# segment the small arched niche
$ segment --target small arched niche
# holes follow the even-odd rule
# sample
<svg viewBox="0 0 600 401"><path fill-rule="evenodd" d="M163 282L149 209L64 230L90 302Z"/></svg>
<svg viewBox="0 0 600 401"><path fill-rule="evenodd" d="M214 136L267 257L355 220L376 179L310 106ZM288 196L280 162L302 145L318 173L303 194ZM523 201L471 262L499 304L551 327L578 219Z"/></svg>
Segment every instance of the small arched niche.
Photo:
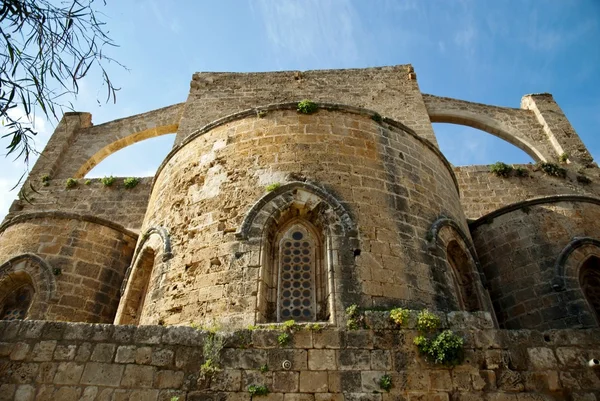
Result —
<svg viewBox="0 0 600 401"><path fill-rule="evenodd" d="M584 261L579 270L579 278L580 286L585 298L588 303L598 322L600 322L600 259L598 256L592 255Z"/></svg>
<svg viewBox="0 0 600 401"><path fill-rule="evenodd" d="M440 150L451 163L456 166L479 165L487 165L495 163L499 161L510 164L519 164L534 163L535 161L530 155L520 148L513 144L505 140L481 130L467 126L450 123L434 123L433 126Z"/></svg>

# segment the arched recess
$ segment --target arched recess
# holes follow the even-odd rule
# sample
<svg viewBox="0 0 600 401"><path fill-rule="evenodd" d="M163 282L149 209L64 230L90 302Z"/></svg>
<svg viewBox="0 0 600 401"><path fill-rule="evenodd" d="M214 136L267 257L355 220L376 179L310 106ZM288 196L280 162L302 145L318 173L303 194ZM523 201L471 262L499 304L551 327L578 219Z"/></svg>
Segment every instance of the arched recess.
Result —
<svg viewBox="0 0 600 401"><path fill-rule="evenodd" d="M344 293L335 293L343 288L341 275L344 271L343 281L347 284L356 281L351 266L354 262L352 254L353 242L357 234L356 228L348 212L335 198L319 187L305 182L293 182L284 185L267 194L255 203L246 216L236 236L246 244L258 256L257 260L260 266L256 316L256 322L261 323L286 320L297 316L282 316L282 303L284 299L283 273L287 272L283 265L289 263L289 272L293 275L297 266L298 273L302 274L304 265L311 265L312 277L314 284L310 287L313 292L304 298L298 298L301 302L314 292L314 317L306 320L324 321L335 323L343 318ZM291 256L297 249L301 258L303 249L302 239L294 240L293 235L297 232L301 232L309 239L307 247L312 247L311 254L313 259L305 262L299 259L297 264L282 259L287 248L285 244L289 239ZM297 281L299 288L303 288L303 281ZM294 288L293 278L290 288ZM297 248L294 242L298 242Z"/></svg>
<svg viewBox="0 0 600 401"><path fill-rule="evenodd" d="M600 297L600 288L594 285L600 277L600 240L589 237L576 237L563 248L555 263L552 285L553 289L561 294L561 299L573 314L577 315L582 327L600 326Z"/></svg>
<svg viewBox="0 0 600 401"><path fill-rule="evenodd" d="M14 257L3 263L0 267L0 308L2 308L3 312L8 303L19 301L16 292L29 286L32 292L29 306L22 318L44 320L49 304L57 300L56 283L52 268L47 262L37 255L28 253Z"/></svg>
<svg viewBox="0 0 600 401"><path fill-rule="evenodd" d="M124 148L142 141L152 138L169 134L173 134L177 132L178 124L173 124L156 127L133 133L117 140L105 146L88 159L78 170L73 177L76 178L83 178L96 166L106 158ZM161 160L157 160L157 167ZM164 154L168 153L169 148ZM175 139L173 135L173 142Z"/></svg>
<svg viewBox="0 0 600 401"><path fill-rule="evenodd" d="M488 116L464 110L452 109L446 109L443 106L434 108L428 108L428 111L431 123L446 123L467 126L478 129L493 135L521 149L537 162L546 162L547 160L542 151L535 146L531 141L524 139L520 133L502 123Z"/></svg>
<svg viewBox="0 0 600 401"><path fill-rule="evenodd" d="M475 249L469 236L467 236L458 223L448 217L440 217L431 226L427 236L429 250L438 256L438 261L448 272L453 284L453 292L455 296L457 305L462 310L471 312L480 311L489 312L497 327L497 322L490 298L486 288L486 281L481 269Z"/></svg>
<svg viewBox="0 0 600 401"><path fill-rule="evenodd" d="M158 288L157 282L161 280L168 269L168 262L172 257L169 233L165 228L159 226L150 228L141 236L130 265L126 272L121 289L121 297L114 324L158 324L152 312L152 304L154 289Z"/></svg>

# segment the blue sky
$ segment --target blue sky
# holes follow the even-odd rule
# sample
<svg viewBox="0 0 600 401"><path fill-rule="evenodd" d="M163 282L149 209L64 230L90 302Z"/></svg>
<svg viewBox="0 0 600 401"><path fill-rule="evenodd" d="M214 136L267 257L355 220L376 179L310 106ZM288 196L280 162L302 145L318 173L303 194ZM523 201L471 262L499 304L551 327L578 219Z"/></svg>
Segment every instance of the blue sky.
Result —
<svg viewBox="0 0 600 401"><path fill-rule="evenodd" d="M121 47L109 50L110 55L126 66L128 71L112 65L110 72L112 80L121 88L115 105L103 103L105 93L99 76L91 76L82 83L80 95L73 102L77 111L90 111L96 124L185 101L191 76L195 71L258 71L354 68L412 63L415 68L421 90L425 93L517 108L524 93L551 92L594 157L600 156L600 137L596 134L600 123L600 2L596 0L455 0L236 0L202 1L110 0L106 6L99 5L111 36ZM520 150L488 134L466 127L436 123L435 128L441 149L449 160L456 165L487 164L500 160L512 163L530 162L530 158ZM170 135L142 142L114 154L90 172L89 176L113 175L140 176L151 175L171 146L175 136ZM17 191L8 192L24 170L22 163L3 158L0 162L0 216L4 214ZM35 127L41 132L36 144L42 149L56 122L37 118Z"/></svg>

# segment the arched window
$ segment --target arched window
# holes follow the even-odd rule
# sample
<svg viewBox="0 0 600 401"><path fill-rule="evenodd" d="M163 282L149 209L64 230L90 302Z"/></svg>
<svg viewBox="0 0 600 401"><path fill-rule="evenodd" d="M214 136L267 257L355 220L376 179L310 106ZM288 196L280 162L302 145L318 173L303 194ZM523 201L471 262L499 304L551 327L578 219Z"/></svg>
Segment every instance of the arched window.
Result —
<svg viewBox="0 0 600 401"><path fill-rule="evenodd" d="M480 310L479 302L470 261L466 253L456 240L451 240L447 247L447 259L452 269L452 275L460 308L467 311L475 311Z"/></svg>
<svg viewBox="0 0 600 401"><path fill-rule="evenodd" d="M599 323L600 321L600 258L591 255L581 266L579 274L579 279L581 288L586 299L595 315Z"/></svg>
<svg viewBox="0 0 600 401"><path fill-rule="evenodd" d="M312 224L302 220L297 220L282 227L272 238L270 260L266 261L268 273L263 277L263 292L266 296L265 308L263 312L263 321L276 321L280 322L292 319L299 322L318 321L324 321L329 319L328 304L329 300L327 276L324 266L323 245L322 235L316 230Z"/></svg>
<svg viewBox="0 0 600 401"><path fill-rule="evenodd" d="M5 292L5 295L0 303L0 319L5 320L21 320L26 318L34 297L35 291L30 278L26 273L19 272L4 280L10 285L9 290ZM2 287L7 287L7 285L2 285Z"/></svg>

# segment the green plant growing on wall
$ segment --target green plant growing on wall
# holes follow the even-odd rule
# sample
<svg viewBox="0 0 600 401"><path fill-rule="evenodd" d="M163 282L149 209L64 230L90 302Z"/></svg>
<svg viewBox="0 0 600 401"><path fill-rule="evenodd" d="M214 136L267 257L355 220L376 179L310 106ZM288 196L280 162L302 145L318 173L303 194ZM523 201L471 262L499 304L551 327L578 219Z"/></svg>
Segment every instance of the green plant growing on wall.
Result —
<svg viewBox="0 0 600 401"><path fill-rule="evenodd" d="M306 99L301 101L297 104L297 111L304 114L311 114L317 111L318 110L318 106L316 103Z"/></svg>
<svg viewBox="0 0 600 401"><path fill-rule="evenodd" d="M490 172L500 177L508 178L513 170L513 167L505 163L501 162L496 162L490 166Z"/></svg>
<svg viewBox="0 0 600 401"><path fill-rule="evenodd" d="M116 180L116 178L112 176L107 176L102 178L101 177L101 182L104 186L109 187L113 185Z"/></svg>
<svg viewBox="0 0 600 401"><path fill-rule="evenodd" d="M174 396L170 398L170 401L179 401L179 397L178 396Z"/></svg>
<svg viewBox="0 0 600 401"><path fill-rule="evenodd" d="M558 158L559 162L562 164L563 164L567 163L569 155L566 153L562 153Z"/></svg>
<svg viewBox="0 0 600 401"><path fill-rule="evenodd" d="M269 368L267 364L263 364L265 365L261 365L259 370L260 370L261 373L265 373L269 371Z"/></svg>
<svg viewBox="0 0 600 401"><path fill-rule="evenodd" d="M263 118L267 116L267 111L265 110L258 110L257 113L257 117L259 118Z"/></svg>
<svg viewBox="0 0 600 401"><path fill-rule="evenodd" d="M66 181L65 185L67 189L75 188L76 187L78 183L77 179L72 178L68 178Z"/></svg>
<svg viewBox="0 0 600 401"><path fill-rule="evenodd" d="M432 332L438 329L440 322L440 318L435 314L431 312L426 308L418 313L417 317L416 328L421 332Z"/></svg>
<svg viewBox="0 0 600 401"><path fill-rule="evenodd" d="M284 346L285 346L289 343L290 339L291 338L289 333L285 332L282 332L277 338L278 344L283 347Z"/></svg>
<svg viewBox="0 0 600 401"><path fill-rule="evenodd" d="M323 326L321 324L317 323L309 323L305 325L305 330L318 332L322 330L323 330Z"/></svg>
<svg viewBox="0 0 600 401"><path fill-rule="evenodd" d="M267 192L271 192L281 187L281 184L277 182L276 183L272 183L265 186L266 193Z"/></svg>
<svg viewBox="0 0 600 401"><path fill-rule="evenodd" d="M136 187L140 181L140 179L136 177L128 177L123 180L124 187L127 189L131 189Z"/></svg>
<svg viewBox="0 0 600 401"><path fill-rule="evenodd" d="M52 271L55 276L60 276L62 273L62 269L60 268L53 268L53 270Z"/></svg>
<svg viewBox="0 0 600 401"><path fill-rule="evenodd" d="M514 171L516 176L521 177L528 177L529 175L529 170L525 168L518 166L519 167L514 167Z"/></svg>
<svg viewBox="0 0 600 401"><path fill-rule="evenodd" d="M45 186L49 186L50 184L50 179L49 175L43 175L41 178L42 185Z"/></svg>
<svg viewBox="0 0 600 401"><path fill-rule="evenodd" d="M414 343L417 347L420 353L424 355L429 359L438 364L449 365L454 365L458 364L462 361L463 355L464 339L451 331L452 330L445 330L435 336L429 337L422 334L414 339Z"/></svg>
<svg viewBox="0 0 600 401"><path fill-rule="evenodd" d="M392 385L392 379L390 375L386 374L384 374L379 380L379 385L381 389L387 392L391 391Z"/></svg>
<svg viewBox="0 0 600 401"><path fill-rule="evenodd" d="M390 311L390 319L398 326L400 326L408 320L409 314L409 310L402 308L395 308Z"/></svg>
<svg viewBox="0 0 600 401"><path fill-rule="evenodd" d="M258 396L264 396L268 395L269 391L267 387L264 385L251 385L249 386L248 387L248 393L249 393L251 397Z"/></svg>
<svg viewBox="0 0 600 401"><path fill-rule="evenodd" d="M539 167L546 175L553 176L561 178L565 178L567 174L567 170L554 163L548 163L542 162L538 164Z"/></svg>
<svg viewBox="0 0 600 401"><path fill-rule="evenodd" d="M373 114L371 117L372 120L378 123L381 123L383 120L382 116L380 114L376 113L377 114Z"/></svg>
<svg viewBox="0 0 600 401"><path fill-rule="evenodd" d="M84 182L85 185L89 185L93 182L89 179L86 179Z"/></svg>
<svg viewBox="0 0 600 401"><path fill-rule="evenodd" d="M364 327L364 317L356 304L354 304L347 307L345 311L346 312L347 326L348 330L357 330Z"/></svg>
<svg viewBox="0 0 600 401"><path fill-rule="evenodd" d="M292 332L297 329L298 326L297 326L296 322L292 319L285 321L281 327L282 327L282 330Z"/></svg>
<svg viewBox="0 0 600 401"><path fill-rule="evenodd" d="M203 353L205 361L200 368L200 375L204 378L212 377L216 373L221 370L219 365L221 353L223 348L223 338L218 334L210 331L203 344Z"/></svg>

